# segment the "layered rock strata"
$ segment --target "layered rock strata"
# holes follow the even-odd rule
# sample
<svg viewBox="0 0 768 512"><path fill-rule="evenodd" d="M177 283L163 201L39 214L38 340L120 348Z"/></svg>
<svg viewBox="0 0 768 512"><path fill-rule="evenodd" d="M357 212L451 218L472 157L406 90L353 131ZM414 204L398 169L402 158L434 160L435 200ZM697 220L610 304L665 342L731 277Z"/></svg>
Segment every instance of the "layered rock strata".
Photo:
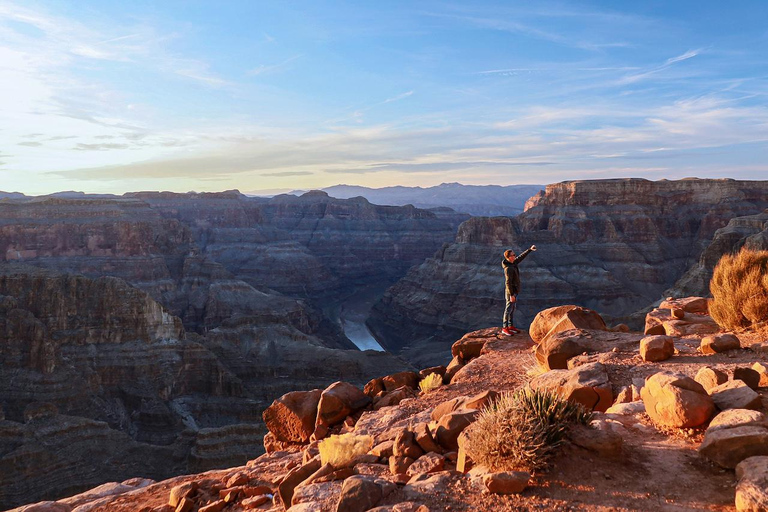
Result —
<svg viewBox="0 0 768 512"><path fill-rule="evenodd" d="M461 225L454 243L445 245L430 259L409 271L373 308L368 324L387 349L398 352L411 346L409 353L436 349L468 330L498 324L504 307L504 281L500 264L503 251L509 248L519 252L534 244L540 249L520 264L522 287L515 319L518 325L528 325L536 312L560 304L569 303L600 311L609 322L623 321L632 313L654 302L696 262L718 229L725 227L731 218L758 213L768 207L768 181L752 181L688 179L677 181L649 181L642 178L567 182L549 185L546 191L528 201L525 212L516 217L472 218Z"/></svg>

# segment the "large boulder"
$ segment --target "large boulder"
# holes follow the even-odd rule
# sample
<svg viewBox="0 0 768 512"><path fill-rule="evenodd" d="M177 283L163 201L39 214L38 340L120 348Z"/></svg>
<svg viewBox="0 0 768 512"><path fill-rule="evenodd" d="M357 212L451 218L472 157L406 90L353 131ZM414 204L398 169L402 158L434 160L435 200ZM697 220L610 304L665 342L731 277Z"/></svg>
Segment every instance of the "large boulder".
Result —
<svg viewBox="0 0 768 512"><path fill-rule="evenodd" d="M698 450L701 455L725 468L734 468L742 461L750 457L768 455L768 426L762 413L755 411L734 409L723 412L714 419L706 430L703 441Z"/></svg>
<svg viewBox="0 0 768 512"><path fill-rule="evenodd" d="M556 393L560 396L571 401L581 404L587 409L603 412L611 406L613 402L612 387L605 367L602 363L596 362L565 370L552 370L533 378L530 382L530 386L535 389L545 389Z"/></svg>
<svg viewBox="0 0 768 512"><path fill-rule="evenodd" d="M436 442L441 446L447 450L454 451L458 451L458 438L465 428L469 426L477 418L478 410L459 410L443 415L438 422L434 437Z"/></svg>
<svg viewBox="0 0 768 512"><path fill-rule="evenodd" d="M287 393L274 401L263 413L263 419L267 428L279 441L295 443L307 443L314 431L319 401L322 394L322 390L317 389L309 391L295 391Z"/></svg>
<svg viewBox="0 0 768 512"><path fill-rule="evenodd" d="M675 349L673 340L670 336L662 335L645 336L640 343L640 354L643 360L649 362L656 362L665 360L671 358L674 354Z"/></svg>
<svg viewBox="0 0 768 512"><path fill-rule="evenodd" d="M709 315L686 312L680 309L660 307L652 310L646 315L644 333L647 335L667 335L676 337L680 337L690 335L703 335L717 333L720 329L719 327Z"/></svg>
<svg viewBox="0 0 768 512"><path fill-rule="evenodd" d="M764 511L768 510L768 456L754 456L741 461L736 467L736 475L737 481L735 503L737 511L751 512Z"/></svg>
<svg viewBox="0 0 768 512"><path fill-rule="evenodd" d="M419 376L417 372L405 371L382 377L382 383L386 391L391 391L405 386L414 389L418 389L419 381Z"/></svg>
<svg viewBox="0 0 768 512"><path fill-rule="evenodd" d="M660 425L681 428L694 427L704 424L711 418L715 411L715 406L713 401L701 384L682 374L667 372L661 372L653 375L646 380L641 392L641 396L646 408L647 413L653 421Z"/></svg>
<svg viewBox="0 0 768 512"><path fill-rule="evenodd" d="M322 427L329 427L341 422L349 415L365 407L371 402L371 398L365 394L360 389L353 385L348 383L339 381L332 384L322 392L318 403L315 428L323 431Z"/></svg>
<svg viewBox="0 0 768 512"><path fill-rule="evenodd" d="M694 380L703 386L708 392L719 385L728 381L728 375L724 372L715 368L705 366L699 369L699 370L694 378Z"/></svg>
<svg viewBox="0 0 768 512"><path fill-rule="evenodd" d="M731 350L735 350L741 347L739 338L732 334L714 334L703 338L702 337L700 344L700 351L704 354L712 354L725 352Z"/></svg>
<svg viewBox="0 0 768 512"><path fill-rule="evenodd" d="M364 512L376 506L381 500L383 496L383 492L382 488L373 477L360 475L355 475L346 479L343 483L338 503L337 502L336 512Z"/></svg>
<svg viewBox="0 0 768 512"><path fill-rule="evenodd" d="M756 410L762 408L762 402L761 397L741 380L732 380L719 385L708 391L718 409L722 410L733 409L752 409Z"/></svg>
<svg viewBox="0 0 768 512"><path fill-rule="evenodd" d="M452 356L457 356L461 358L465 361L468 361L474 358L479 357L488 337L484 335L480 336L477 331L475 332L469 333L457 341L452 346Z"/></svg>
<svg viewBox="0 0 768 512"><path fill-rule="evenodd" d="M534 342L540 343L548 337L554 336L556 333L573 329L600 330L606 331L608 329L603 319L597 312L581 307L573 305L565 305L547 309L538 313L531 324L529 331L529 335Z"/></svg>
<svg viewBox="0 0 768 512"><path fill-rule="evenodd" d="M659 309L668 309L681 310L685 313L690 313L708 315L708 306L709 302L707 298L699 297L673 298L670 297L665 300L659 305Z"/></svg>

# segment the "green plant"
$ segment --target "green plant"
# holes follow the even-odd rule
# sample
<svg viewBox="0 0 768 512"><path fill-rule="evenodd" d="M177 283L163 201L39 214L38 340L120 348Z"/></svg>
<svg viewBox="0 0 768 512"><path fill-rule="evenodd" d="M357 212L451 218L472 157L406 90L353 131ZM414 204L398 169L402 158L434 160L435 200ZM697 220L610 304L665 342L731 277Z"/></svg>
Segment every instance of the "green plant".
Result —
<svg viewBox="0 0 768 512"><path fill-rule="evenodd" d="M369 452L373 446L374 440L372 436L368 435L359 435L352 433L345 433L347 434L334 435L322 440L318 443L318 447L322 465L330 463L335 468L347 467L356 457L365 454Z"/></svg>
<svg viewBox="0 0 768 512"><path fill-rule="evenodd" d="M721 327L733 331L764 328L768 325L768 251L757 251L743 248L740 252L723 256L715 267L710 284L710 290L713 296L709 309L710 315Z"/></svg>
<svg viewBox="0 0 768 512"><path fill-rule="evenodd" d="M502 395L495 403L481 412L479 418L468 428L468 452L473 461L494 471L519 470L535 470L545 466L556 449L565 441L569 427L574 424L588 424L592 414L579 405L568 401L549 391L535 390L527 387L510 394Z"/></svg>
<svg viewBox="0 0 768 512"><path fill-rule="evenodd" d="M439 387L443 384L443 378L440 374L436 373L431 373L428 375L419 382L419 388L423 393L427 393Z"/></svg>

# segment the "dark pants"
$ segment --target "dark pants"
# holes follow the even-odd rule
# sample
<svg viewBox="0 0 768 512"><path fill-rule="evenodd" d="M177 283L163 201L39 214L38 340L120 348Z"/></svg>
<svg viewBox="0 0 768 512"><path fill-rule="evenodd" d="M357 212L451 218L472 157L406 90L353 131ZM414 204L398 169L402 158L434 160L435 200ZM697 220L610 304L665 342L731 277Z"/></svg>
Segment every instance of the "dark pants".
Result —
<svg viewBox="0 0 768 512"><path fill-rule="evenodd" d="M504 311L503 320L503 327L509 327L513 326L513 317L516 307L516 300L514 302L510 300L512 296L506 291L505 292L506 306ZM517 295L514 295L515 299L516 299Z"/></svg>

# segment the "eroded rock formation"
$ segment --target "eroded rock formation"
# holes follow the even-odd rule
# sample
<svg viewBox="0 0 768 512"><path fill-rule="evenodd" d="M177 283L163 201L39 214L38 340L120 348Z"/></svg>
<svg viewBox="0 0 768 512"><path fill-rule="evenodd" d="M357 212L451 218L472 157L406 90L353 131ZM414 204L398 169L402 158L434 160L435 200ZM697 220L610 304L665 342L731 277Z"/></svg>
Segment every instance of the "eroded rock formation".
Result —
<svg viewBox="0 0 768 512"><path fill-rule="evenodd" d="M624 321L631 314L662 298L664 291L675 283L700 256L718 229L725 227L732 218L761 212L768 206L768 182L691 179L676 181L649 181L642 178L567 182L548 185L545 191L529 201L523 214L516 217L472 218L461 225L454 243L448 244L394 285L374 307L368 325L389 350L411 354L441 351L439 347L469 330L498 324L504 307L503 280L500 265L503 251L509 247L519 252L533 244L540 249L519 265L523 284L515 320L525 327L538 311L564 303L573 304L600 311L608 322Z"/></svg>

